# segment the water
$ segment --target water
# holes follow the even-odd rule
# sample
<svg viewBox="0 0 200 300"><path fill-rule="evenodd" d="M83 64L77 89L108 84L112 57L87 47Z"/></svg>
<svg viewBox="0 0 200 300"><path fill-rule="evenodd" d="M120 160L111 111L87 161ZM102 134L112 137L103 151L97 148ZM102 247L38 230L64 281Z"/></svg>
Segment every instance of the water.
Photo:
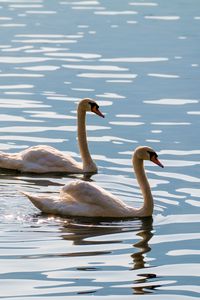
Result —
<svg viewBox="0 0 200 300"><path fill-rule="evenodd" d="M57 193L63 185L75 177L19 174L2 170L0 174L1 204L1 246L0 299L52 299L61 300L66 298L79 300L90 299L165 299L182 300L199 298L199 193L199 163L200 159L199 134L199 79L200 73L199 48L200 4L198 0L168 1L86 1L0 0L0 151L16 152L36 144L48 144L73 155L76 159L80 159L75 137L76 133L76 105L81 98L90 97L97 100L106 116L104 120L91 115L87 118L90 149L99 167L99 173L91 178L96 183L121 197L127 203L140 207L142 198L133 174L130 160L132 151L138 145L150 145L159 153L159 157L165 166L162 170L147 162L146 167L154 196L155 208L153 218L122 220L102 220L79 218L66 219L50 216L44 216L21 194L20 190Z"/></svg>

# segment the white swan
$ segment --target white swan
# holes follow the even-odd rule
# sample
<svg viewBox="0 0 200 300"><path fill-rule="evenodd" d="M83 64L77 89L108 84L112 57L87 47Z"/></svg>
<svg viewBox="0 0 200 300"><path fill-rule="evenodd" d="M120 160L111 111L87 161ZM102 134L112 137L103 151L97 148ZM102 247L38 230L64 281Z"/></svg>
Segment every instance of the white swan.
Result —
<svg viewBox="0 0 200 300"><path fill-rule="evenodd" d="M78 180L76 181L72 181L65 185L58 196L45 195L39 196L25 192L23 192L39 210L45 213L54 214L62 216L74 216L97 217L140 217L151 216L153 212L153 199L148 181L145 172L143 164L143 160L150 160L161 167L164 167L159 160L157 155L153 149L145 146L146 147L138 147L134 152L132 160L135 173L143 195L144 203L141 208L137 209L127 205L116 196L92 183Z"/></svg>
<svg viewBox="0 0 200 300"><path fill-rule="evenodd" d="M78 173L84 173L89 172L93 173L97 172L97 167L91 157L88 147L87 141L85 120L86 118L86 112L90 111L104 118L104 115L100 112L98 104L94 100L90 99L84 99L79 102L77 110L78 143L83 164L77 162L69 155L65 154L54 148L50 146L42 145L33 146L25 150L18 153L10 153L0 152L0 168L16 170L23 172L42 173L55 172Z"/></svg>

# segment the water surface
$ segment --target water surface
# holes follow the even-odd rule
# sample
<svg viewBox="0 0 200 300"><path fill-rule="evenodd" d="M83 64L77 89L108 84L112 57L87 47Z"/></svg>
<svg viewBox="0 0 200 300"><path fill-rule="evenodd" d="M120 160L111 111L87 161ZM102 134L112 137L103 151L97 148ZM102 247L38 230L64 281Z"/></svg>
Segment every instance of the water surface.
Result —
<svg viewBox="0 0 200 300"><path fill-rule="evenodd" d="M0 151L16 152L38 144L52 145L80 160L76 139L76 107L79 100L88 96L97 100L106 117L102 119L92 115L87 116L90 150L99 167L99 173L89 179L119 196L127 203L139 207L143 200L132 171L131 158L133 149L139 145L149 145L157 151L165 167L161 169L146 162L147 172L154 196L155 206L153 218L123 220L74 218L62 218L42 215L19 191L24 190L41 193L57 193L66 182L84 176L31 175L1 170L0 175L1 207L0 273L1 299L75 299L139 299L161 299L186 300L199 298L199 181L200 148L199 143L199 118L200 110L199 79L200 73L199 62L199 1L116 1L88 1L0 0Z"/></svg>

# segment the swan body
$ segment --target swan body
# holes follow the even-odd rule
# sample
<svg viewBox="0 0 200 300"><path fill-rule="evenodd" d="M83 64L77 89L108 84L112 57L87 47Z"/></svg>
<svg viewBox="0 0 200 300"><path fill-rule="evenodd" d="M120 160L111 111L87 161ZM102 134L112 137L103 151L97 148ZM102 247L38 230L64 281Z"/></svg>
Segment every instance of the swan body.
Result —
<svg viewBox="0 0 200 300"><path fill-rule="evenodd" d="M65 154L58 150L50 146L45 145L41 145L33 146L18 153L8 153L0 152L0 168L16 170L23 172L42 173L57 172L74 173L97 172L97 167L94 161L93 161L89 152L87 141L85 121L87 111L91 111L100 116L103 117L105 116L100 112L99 107L95 101L90 99L84 99L79 102L77 113L78 140L80 152L82 159L82 164L76 161L69 155Z"/></svg>
<svg viewBox="0 0 200 300"><path fill-rule="evenodd" d="M58 196L44 195L40 196L23 192L31 201L34 205L44 213L60 215L61 216L74 216L97 217L140 217L151 216L153 212L153 199L148 181L144 171L143 162L145 160L150 160L159 166L163 167L157 157L157 155L153 149L148 147L138 147L135 151L132 159L136 177L141 188L144 200L144 204L141 208L137 209L127 205L116 196L93 183L78 180L69 182L61 190Z"/></svg>

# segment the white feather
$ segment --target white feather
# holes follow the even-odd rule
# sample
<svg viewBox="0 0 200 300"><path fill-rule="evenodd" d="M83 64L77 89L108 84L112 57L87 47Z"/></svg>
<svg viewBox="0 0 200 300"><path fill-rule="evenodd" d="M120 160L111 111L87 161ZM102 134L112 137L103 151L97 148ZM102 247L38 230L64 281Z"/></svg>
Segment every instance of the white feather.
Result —
<svg viewBox="0 0 200 300"><path fill-rule="evenodd" d="M33 204L43 212L64 216L74 216L97 217L143 217L152 215L153 209L153 200L149 184L146 177L143 166L143 159L150 159L149 151L156 156L153 157L154 163L162 166L160 162L159 162L155 153L150 147L138 147L135 151L133 157L133 162L137 178L143 194L144 200L144 204L139 210L127 205L117 197L111 193L93 183L79 180L68 182L61 190L58 196L47 195L39 196L32 194L24 193L32 202Z"/></svg>
<svg viewBox="0 0 200 300"><path fill-rule="evenodd" d="M85 115L87 111L91 111L92 107L96 106L96 108L93 112L103 117L101 113L98 109L98 105L93 100L89 99L83 99L79 104L77 109L78 119L78 139L80 151L83 163L76 162L70 155L65 154L58 150L50 146L44 145L33 146L25 150L18 153L8 153L0 152L0 168L10 169L13 170L18 170L22 172L43 173L55 172L76 173L93 172L97 172L97 168L95 164L90 155L87 143L86 135L85 122Z"/></svg>

